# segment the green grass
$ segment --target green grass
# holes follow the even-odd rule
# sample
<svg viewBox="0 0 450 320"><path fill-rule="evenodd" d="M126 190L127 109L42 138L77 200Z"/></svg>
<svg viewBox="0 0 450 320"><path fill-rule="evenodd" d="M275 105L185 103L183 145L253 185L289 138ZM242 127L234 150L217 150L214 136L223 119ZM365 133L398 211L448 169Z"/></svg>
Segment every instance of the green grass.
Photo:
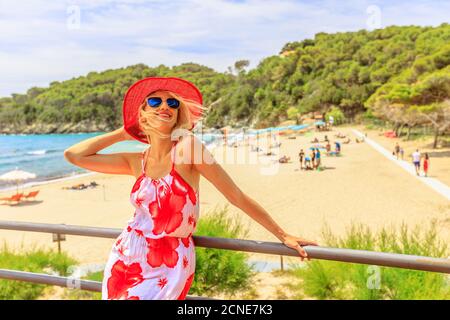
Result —
<svg viewBox="0 0 450 320"><path fill-rule="evenodd" d="M319 299L361 299L365 300L382 299L406 300L413 299L450 299L450 283L448 275L439 273L412 270L397 268L382 267L340 262L314 260L308 263L303 268L299 266L289 271L298 277L299 283L294 285L300 296L304 294ZM398 228L383 229L377 233L372 232L368 227L361 225L352 225L344 237L340 238L333 235L328 227L324 228L323 235L325 246L406 254L447 258L449 254L446 244L439 240L436 233L436 225L434 221L427 229L417 227L412 230L403 225Z"/></svg>
<svg viewBox="0 0 450 320"><path fill-rule="evenodd" d="M60 254L52 250L48 249L33 247L26 249L22 247L20 250L11 250L5 242L0 252L0 268L5 269L24 271L36 273L45 273L50 274L55 273L63 276L67 276L67 269L78 262L64 253ZM0 280L0 300L30 300L38 298L43 292L47 285L29 283L29 282L10 280Z"/></svg>

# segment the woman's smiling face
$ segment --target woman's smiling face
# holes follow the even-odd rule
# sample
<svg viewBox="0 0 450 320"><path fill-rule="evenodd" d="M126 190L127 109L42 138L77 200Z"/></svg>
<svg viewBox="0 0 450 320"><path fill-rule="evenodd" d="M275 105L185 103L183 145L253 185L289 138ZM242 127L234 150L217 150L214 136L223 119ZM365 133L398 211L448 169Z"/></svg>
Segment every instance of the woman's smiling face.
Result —
<svg viewBox="0 0 450 320"><path fill-rule="evenodd" d="M175 98L167 91L156 91L151 94L145 99L145 103L144 110L152 112L152 119L156 121L159 125L157 126L161 129L166 128L173 128L177 121L178 113L178 109L170 108L167 103L167 99ZM147 104L147 100L154 97L162 98L162 103L157 107L152 107Z"/></svg>

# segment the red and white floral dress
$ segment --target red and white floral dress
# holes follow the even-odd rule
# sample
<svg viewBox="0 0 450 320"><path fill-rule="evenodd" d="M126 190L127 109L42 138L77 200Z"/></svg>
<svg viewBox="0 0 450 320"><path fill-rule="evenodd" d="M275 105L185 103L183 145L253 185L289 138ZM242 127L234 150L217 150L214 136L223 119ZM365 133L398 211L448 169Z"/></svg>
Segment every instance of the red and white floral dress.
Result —
<svg viewBox="0 0 450 320"><path fill-rule="evenodd" d="M195 249L192 235L196 228L196 223L199 217L199 194L179 175L174 166L175 146L174 142L171 151L171 171L164 177L156 179L146 176L145 171L145 151L142 155L142 174L136 181L132 189L130 200L132 204L136 209L133 217L119 236L114 244L105 268L102 286L102 299L184 300L192 284L195 268Z"/></svg>

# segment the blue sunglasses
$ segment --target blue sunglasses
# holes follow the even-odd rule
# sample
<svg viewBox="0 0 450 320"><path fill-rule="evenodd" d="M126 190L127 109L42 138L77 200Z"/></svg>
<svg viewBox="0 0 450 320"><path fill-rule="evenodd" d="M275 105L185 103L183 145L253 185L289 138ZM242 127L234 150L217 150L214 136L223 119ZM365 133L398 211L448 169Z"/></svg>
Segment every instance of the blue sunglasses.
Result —
<svg viewBox="0 0 450 320"><path fill-rule="evenodd" d="M162 102L162 98L158 97L151 97L147 99L147 103L150 107L155 108L159 107L160 106ZM171 108L175 109L179 108L180 104L180 103L177 99L173 98L168 98L166 101L167 105Z"/></svg>

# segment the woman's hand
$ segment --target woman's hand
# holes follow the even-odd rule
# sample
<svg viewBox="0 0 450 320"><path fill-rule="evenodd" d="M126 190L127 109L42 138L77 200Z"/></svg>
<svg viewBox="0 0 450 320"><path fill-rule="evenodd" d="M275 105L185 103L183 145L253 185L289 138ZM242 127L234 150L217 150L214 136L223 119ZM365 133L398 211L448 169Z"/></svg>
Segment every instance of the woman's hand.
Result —
<svg viewBox="0 0 450 320"><path fill-rule="evenodd" d="M302 246L311 245L318 246L317 242L307 240L299 237L293 236L288 234L284 237L283 242L285 245L298 251L303 262L304 258L308 258L309 261L310 259L306 252L302 247Z"/></svg>

